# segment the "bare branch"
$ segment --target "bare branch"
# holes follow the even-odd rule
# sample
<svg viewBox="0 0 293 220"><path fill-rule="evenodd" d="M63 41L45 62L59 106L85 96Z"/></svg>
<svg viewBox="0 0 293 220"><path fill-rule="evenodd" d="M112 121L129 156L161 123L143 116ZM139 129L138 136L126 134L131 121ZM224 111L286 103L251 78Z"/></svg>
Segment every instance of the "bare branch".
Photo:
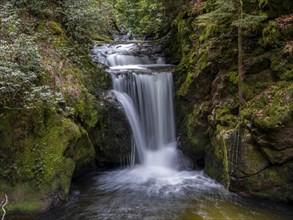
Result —
<svg viewBox="0 0 293 220"><path fill-rule="evenodd" d="M6 213L6 211L4 207L8 204L8 197L5 193L5 203L2 205L3 215L1 220L4 220Z"/></svg>

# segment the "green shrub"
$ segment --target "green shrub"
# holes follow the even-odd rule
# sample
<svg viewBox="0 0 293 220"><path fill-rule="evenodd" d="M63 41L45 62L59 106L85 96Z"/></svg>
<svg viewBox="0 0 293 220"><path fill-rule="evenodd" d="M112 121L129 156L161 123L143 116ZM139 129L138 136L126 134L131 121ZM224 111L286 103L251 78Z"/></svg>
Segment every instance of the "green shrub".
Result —
<svg viewBox="0 0 293 220"><path fill-rule="evenodd" d="M6 3L0 10L0 30L4 37L0 41L0 70L1 74L0 83L0 107L5 108L20 108L24 106L28 108L34 106L37 100L44 101L55 102L54 97L59 95L55 93L47 86L42 85L41 80L44 74L40 62L41 58L35 37L30 35L24 34L21 29L21 21L17 10L13 10L13 5L10 3Z"/></svg>

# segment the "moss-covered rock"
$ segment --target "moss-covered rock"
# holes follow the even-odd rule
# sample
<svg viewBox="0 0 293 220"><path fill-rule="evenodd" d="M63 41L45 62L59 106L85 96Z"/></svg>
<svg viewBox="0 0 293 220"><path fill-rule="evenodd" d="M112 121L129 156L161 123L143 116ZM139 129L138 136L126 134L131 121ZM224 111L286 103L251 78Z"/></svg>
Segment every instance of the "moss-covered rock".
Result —
<svg viewBox="0 0 293 220"><path fill-rule="evenodd" d="M23 54L21 59L9 55L9 60L1 60L1 68L7 66L10 62L25 74L34 78L26 83L27 90L18 89L24 100L22 105L17 105L16 100L13 96L9 96L12 104L8 105L1 101L0 106L0 195L8 194L9 202L7 206L8 213L17 212L40 212L66 201L73 178L91 171L95 168L95 151L89 133L97 124L103 113L99 109L98 98L101 90L109 88L110 81L108 75L93 62L88 48L72 40L62 25L64 21L61 14L57 14L60 10L56 1L32 1L32 6L43 5L45 8L32 9L29 5L30 1L23 1L13 4L4 0L5 9L0 11L0 18L6 20L9 16L10 22L0 22L1 33L0 37L2 41L4 36L8 43L17 41L19 45L25 45L29 43L29 47L16 47L17 54Z"/></svg>
<svg viewBox="0 0 293 220"><path fill-rule="evenodd" d="M293 105L292 106L293 94L293 82L280 82L272 86L271 86L259 95L247 103L249 105L242 111L242 117L252 121L256 126L264 129L265 130L270 129L279 128L289 123L292 119Z"/></svg>
<svg viewBox="0 0 293 220"><path fill-rule="evenodd" d="M204 169L207 174L225 186L225 188L229 188L230 184L229 169L229 165L228 150L227 146L232 133L233 133L233 130L226 130L224 129L220 131L219 132L212 141L212 144L210 148L206 149L205 164L205 169Z"/></svg>
<svg viewBox="0 0 293 220"><path fill-rule="evenodd" d="M287 161L289 162L283 164L279 166L270 166L253 175L242 178L236 180L237 186L237 192L241 192L246 195L250 195L272 199L277 200L288 201L292 201L292 171L291 173L292 165L292 161Z"/></svg>
<svg viewBox="0 0 293 220"><path fill-rule="evenodd" d="M1 155L0 159L1 167L1 180L0 185L1 193L6 193L9 197L8 211L38 211L47 210L50 206L54 206L60 203L60 201L66 201L74 171L79 172L82 167L94 163L95 152L91 143L88 139L86 131L72 121L43 106L39 106L38 111L31 112L27 112L16 115L16 112L11 112L8 116L7 113L1 121L5 121L1 125L0 131L2 139L0 143L0 147ZM6 130L7 123L10 123L10 129ZM14 136L17 132L19 136ZM67 155L70 150L71 155ZM82 141L86 138L86 142ZM15 123L11 124L12 120Z"/></svg>
<svg viewBox="0 0 293 220"><path fill-rule="evenodd" d="M172 41L177 40L181 57L175 77L177 122L178 130L184 138L186 146L182 147L183 152L192 155L191 158L196 158L195 154L203 154L202 149L205 149L205 172L231 190L240 193L292 202L292 177L287 172L292 161L293 141L291 137L292 129L292 45L292 16L287 7L293 4L287 0L278 5L278 1L260 1L260 8L255 4L244 4L244 10L250 14L267 13L269 17L256 28L244 28L242 37L243 41L244 56L243 103L239 109L237 59L237 31L229 19L223 19L215 25L204 25L198 20L198 16L214 10L214 0L190 2L182 8L174 24L177 29L177 37L172 37Z"/></svg>
<svg viewBox="0 0 293 220"><path fill-rule="evenodd" d="M64 153L65 156L73 160L75 164L75 170L74 168L73 178L75 178L83 175L86 174L92 170L94 170L96 166L95 163L95 150L91 141L88 133L84 128L80 127L79 126L80 136L76 141L71 142L69 147L68 147Z"/></svg>

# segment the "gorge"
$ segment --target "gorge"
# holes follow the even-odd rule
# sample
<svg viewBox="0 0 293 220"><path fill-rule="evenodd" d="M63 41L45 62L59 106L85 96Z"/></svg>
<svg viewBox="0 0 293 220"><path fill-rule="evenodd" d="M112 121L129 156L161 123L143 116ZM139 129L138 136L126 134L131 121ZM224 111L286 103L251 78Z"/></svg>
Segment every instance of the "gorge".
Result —
<svg viewBox="0 0 293 220"><path fill-rule="evenodd" d="M220 218L227 219L287 219L292 213L289 206L272 202L242 198L228 191L221 185L207 176L203 171L191 171L191 163L177 148L173 104L173 87L172 72L175 66L165 64L163 55L152 42L121 42L94 47L94 58L107 66L112 78L113 90L109 93L113 93L121 105L130 125L133 136L133 144L131 152L126 158L121 158L123 166L118 169L95 173L78 182L72 193L69 203L62 208L56 209L42 216L42 219L134 219L216 219ZM153 53L153 47L157 53Z"/></svg>
<svg viewBox="0 0 293 220"><path fill-rule="evenodd" d="M83 0L2 0L0 5L0 206L6 204L0 213L6 219L194 219L292 219L293 183L293 129L292 38L293 30L292 1L262 0L243 1L239 0L115 0L111 1Z"/></svg>

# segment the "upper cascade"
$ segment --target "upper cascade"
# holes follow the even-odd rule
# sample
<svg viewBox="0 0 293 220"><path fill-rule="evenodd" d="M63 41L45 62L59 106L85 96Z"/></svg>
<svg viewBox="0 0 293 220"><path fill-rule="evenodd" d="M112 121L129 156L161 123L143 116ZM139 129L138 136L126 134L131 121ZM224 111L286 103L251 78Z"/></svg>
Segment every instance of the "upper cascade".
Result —
<svg viewBox="0 0 293 220"><path fill-rule="evenodd" d="M174 66L166 63L166 60L162 52L162 46L151 42L143 41L137 42L123 42L125 43L117 42L100 46L95 46L93 49L94 58L97 62L106 66L110 68L110 71L116 72L130 70L142 70L142 72L146 72L150 69L164 69L169 68Z"/></svg>

